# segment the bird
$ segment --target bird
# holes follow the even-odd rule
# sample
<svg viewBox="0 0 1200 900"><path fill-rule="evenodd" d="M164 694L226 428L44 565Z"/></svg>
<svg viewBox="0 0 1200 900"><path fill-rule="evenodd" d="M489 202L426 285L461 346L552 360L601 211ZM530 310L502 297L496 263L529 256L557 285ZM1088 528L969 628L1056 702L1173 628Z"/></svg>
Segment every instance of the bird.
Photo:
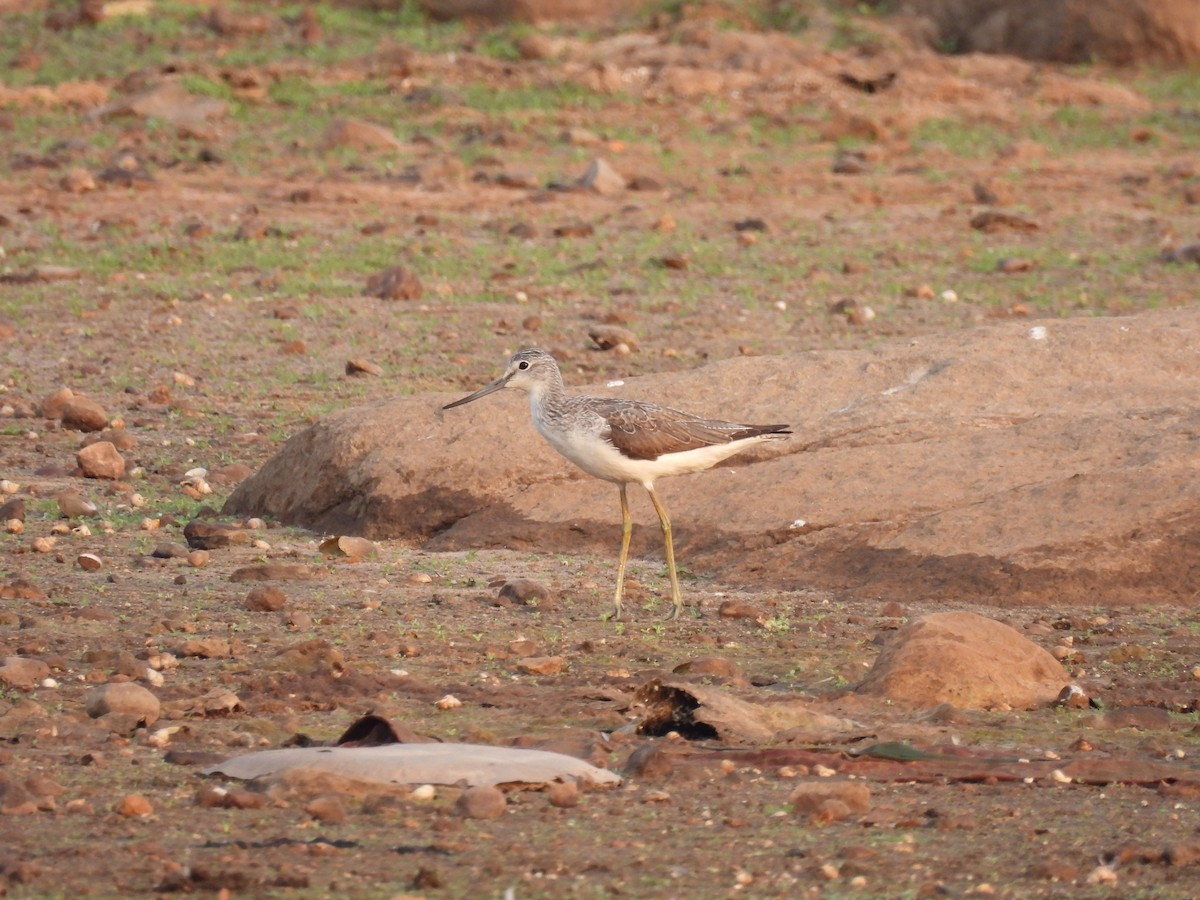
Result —
<svg viewBox="0 0 1200 900"><path fill-rule="evenodd" d="M553 448L589 475L618 485L622 520L622 536L613 609L605 618L618 620L622 618L624 582L632 529L626 486L639 483L648 493L660 521L673 603L668 619L678 618L684 607L676 569L670 519L654 488L659 478L701 471L760 442L785 439L792 433L788 424L752 425L709 419L657 404L627 399L568 395L556 359L544 349L532 348L514 353L500 376L475 392L443 406L447 411L509 387L527 392L533 425Z"/></svg>

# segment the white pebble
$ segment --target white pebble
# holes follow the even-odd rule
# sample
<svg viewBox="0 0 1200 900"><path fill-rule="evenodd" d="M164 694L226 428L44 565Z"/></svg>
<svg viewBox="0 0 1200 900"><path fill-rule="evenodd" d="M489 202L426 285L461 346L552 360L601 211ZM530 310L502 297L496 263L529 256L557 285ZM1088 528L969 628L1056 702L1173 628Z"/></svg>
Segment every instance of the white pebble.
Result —
<svg viewBox="0 0 1200 900"><path fill-rule="evenodd" d="M438 709L447 710L458 708L463 705L462 701L453 695L449 694L436 701L435 705Z"/></svg>
<svg viewBox="0 0 1200 900"><path fill-rule="evenodd" d="M164 676L157 670L151 667L147 667L143 675L144 680L151 685L157 687L162 687L165 682Z"/></svg>
<svg viewBox="0 0 1200 900"><path fill-rule="evenodd" d="M200 478L202 479L207 477L208 471L205 467L196 467L189 470L185 474L185 478Z"/></svg>
<svg viewBox="0 0 1200 900"><path fill-rule="evenodd" d="M5 479L0 481L0 491L4 494L16 494L20 489L20 485L10 480Z"/></svg>
<svg viewBox="0 0 1200 900"><path fill-rule="evenodd" d="M830 777L836 774L836 770L817 763L812 770L814 774L820 777Z"/></svg>
<svg viewBox="0 0 1200 900"><path fill-rule="evenodd" d="M145 498L139 493L133 493L129 499L130 506L133 508L143 508L145 505Z"/></svg>
<svg viewBox="0 0 1200 900"><path fill-rule="evenodd" d="M261 530L265 528L265 522L260 518L255 517L246 520L244 524L247 529L254 530Z"/></svg>
<svg viewBox="0 0 1200 900"><path fill-rule="evenodd" d="M53 677L47 677L41 681L41 687L49 689L57 688L59 684Z"/></svg>
<svg viewBox="0 0 1200 900"><path fill-rule="evenodd" d="M959 300L957 293L951 289L947 289L941 293L941 299L947 303L955 303Z"/></svg>
<svg viewBox="0 0 1200 900"><path fill-rule="evenodd" d="M1115 885L1117 882L1117 875L1114 869L1106 865L1102 865L1094 868L1088 875L1086 880L1090 884L1104 884Z"/></svg>
<svg viewBox="0 0 1200 900"><path fill-rule="evenodd" d="M780 300L774 302L774 306L777 310L781 311L786 311L787 307L786 301Z"/></svg>
<svg viewBox="0 0 1200 900"><path fill-rule="evenodd" d="M430 784L424 784L414 788L410 796L412 800L427 801L436 798L436 788Z"/></svg>
<svg viewBox="0 0 1200 900"><path fill-rule="evenodd" d="M264 540L258 539L253 542L254 548L262 550L271 550L272 548L271 544Z"/></svg>
<svg viewBox="0 0 1200 900"><path fill-rule="evenodd" d="M1073 782L1072 777L1068 776L1060 769L1055 769L1051 774L1051 779L1062 784L1069 784Z"/></svg>
<svg viewBox="0 0 1200 900"><path fill-rule="evenodd" d="M1038 325L1040 326L1034 326L1029 329L1029 336L1032 340L1039 341L1047 339L1047 327Z"/></svg>
<svg viewBox="0 0 1200 900"><path fill-rule="evenodd" d="M527 293L520 290L515 293L515 298L516 302L524 304L528 302L529 299Z"/></svg>

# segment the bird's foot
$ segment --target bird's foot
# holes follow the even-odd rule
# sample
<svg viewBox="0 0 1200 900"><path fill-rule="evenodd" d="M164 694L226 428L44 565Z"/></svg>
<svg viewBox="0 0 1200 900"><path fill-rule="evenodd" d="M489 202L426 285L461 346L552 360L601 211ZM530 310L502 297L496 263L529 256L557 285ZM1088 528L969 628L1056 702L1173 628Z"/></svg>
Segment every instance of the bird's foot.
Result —
<svg viewBox="0 0 1200 900"><path fill-rule="evenodd" d="M610 611L602 615L601 620L606 622L611 621L621 621L623 611L621 606L616 606Z"/></svg>

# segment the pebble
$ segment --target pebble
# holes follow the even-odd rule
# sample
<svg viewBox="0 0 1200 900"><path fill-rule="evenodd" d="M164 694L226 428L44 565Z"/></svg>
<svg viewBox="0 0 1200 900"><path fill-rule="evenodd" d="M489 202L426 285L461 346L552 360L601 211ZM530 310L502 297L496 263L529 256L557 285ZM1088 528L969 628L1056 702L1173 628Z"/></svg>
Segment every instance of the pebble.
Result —
<svg viewBox="0 0 1200 900"><path fill-rule="evenodd" d="M591 163L579 181L580 186L602 195L613 195L624 191L627 186L627 179L618 172L612 165L602 158L596 157Z"/></svg>
<svg viewBox="0 0 1200 900"><path fill-rule="evenodd" d="M435 798L437 793L435 787L430 784L425 784L414 788L410 795L410 798L417 801L429 801Z"/></svg>
<svg viewBox="0 0 1200 900"><path fill-rule="evenodd" d="M602 350L614 350L623 343L632 352L636 352L639 348L639 342L635 333L629 329L616 325L609 325L604 324L594 326L588 330L589 338Z"/></svg>
<svg viewBox="0 0 1200 900"><path fill-rule="evenodd" d="M20 485L17 483L7 479L0 480L0 493L7 495L11 495L17 493L20 489Z"/></svg>
<svg viewBox="0 0 1200 900"><path fill-rule="evenodd" d="M55 497L60 513L70 519L94 516L98 511L97 505L74 490L65 490L58 493Z"/></svg>
<svg viewBox="0 0 1200 900"><path fill-rule="evenodd" d="M275 612L280 610L287 604L287 596L282 590L273 586L258 586L249 591L243 601L243 606L250 611L261 612Z"/></svg>
<svg viewBox="0 0 1200 900"><path fill-rule="evenodd" d="M127 818L147 818L153 814L153 806L144 796L137 794L126 794L115 806L115 811L120 815Z"/></svg>
<svg viewBox="0 0 1200 900"><path fill-rule="evenodd" d="M125 475L125 461L112 443L107 441L100 441L79 450L76 455L76 460L85 477L113 480L117 480Z"/></svg>
<svg viewBox="0 0 1200 900"><path fill-rule="evenodd" d="M504 814L507 807L507 800L503 792L493 786L478 786L468 788L461 794L456 803L456 809L459 814L467 818L482 819L497 818Z"/></svg>
<svg viewBox="0 0 1200 900"><path fill-rule="evenodd" d="M724 600L718 608L718 615L723 618L740 618L758 620L765 620L766 616L762 610L751 604L742 601L732 600Z"/></svg>
<svg viewBox="0 0 1200 900"><path fill-rule="evenodd" d="M823 821L837 821L847 818L853 813L867 811L870 807L870 790L866 785L859 782L807 782L798 785L793 791L789 799L795 813Z"/></svg>
<svg viewBox="0 0 1200 900"><path fill-rule="evenodd" d="M464 704L458 698L451 694L447 694L435 702L435 706L441 710L449 710L459 708Z"/></svg>
<svg viewBox="0 0 1200 900"><path fill-rule="evenodd" d="M206 550L197 549L189 552L186 558L189 566L197 568L207 565L211 558L211 553Z"/></svg>
<svg viewBox="0 0 1200 900"><path fill-rule="evenodd" d="M677 665L672 671L675 674L684 674L696 676L713 676L734 678L739 677L743 674L741 668L732 660L722 657L700 657Z"/></svg>
<svg viewBox="0 0 1200 900"><path fill-rule="evenodd" d="M388 268L369 277L363 295L386 300L419 300L423 294L424 290L422 282L415 273L403 266L398 265Z"/></svg>
<svg viewBox="0 0 1200 900"><path fill-rule="evenodd" d="M40 553L50 553L54 548L56 543L56 539L52 537L37 537L31 542L31 546L34 551Z"/></svg>
<svg viewBox="0 0 1200 900"><path fill-rule="evenodd" d="M548 656L544 657L528 657L517 662L516 667L520 673L530 675L558 675L564 670L565 662L563 656Z"/></svg>
<svg viewBox="0 0 1200 900"><path fill-rule="evenodd" d="M88 693L84 699L85 710L91 718L97 718L112 713L135 715L142 719L148 724L159 717L161 707L158 698L146 688L131 682L120 682L100 685Z"/></svg>
<svg viewBox="0 0 1200 900"><path fill-rule="evenodd" d="M366 359L355 358L347 361L345 365L345 373L349 376L360 376L364 375L375 376L382 376L384 373L383 367Z"/></svg>
<svg viewBox="0 0 1200 900"><path fill-rule="evenodd" d="M61 420L64 427L84 432L95 432L103 430L108 425L108 416L105 410L96 402L88 398L76 395L69 400L62 410L61 415Z"/></svg>
<svg viewBox="0 0 1200 900"><path fill-rule="evenodd" d="M543 604L551 598L550 590L538 582L528 579L513 579L506 582L500 589L498 596L502 599L529 606L537 606Z"/></svg>
<svg viewBox="0 0 1200 900"><path fill-rule="evenodd" d="M50 670L49 666L42 660L18 656L12 656L4 658L4 663L0 668L0 683L21 690L30 690L41 681L49 676Z"/></svg>
<svg viewBox="0 0 1200 900"><path fill-rule="evenodd" d="M42 418L53 420L60 420L67 404L75 397L73 391L65 387L57 390L43 398L40 405Z"/></svg>
<svg viewBox="0 0 1200 900"><path fill-rule="evenodd" d="M13 518L5 521L5 529L7 533L14 534L19 534L23 532L24 528L24 523L21 519Z"/></svg>
<svg viewBox="0 0 1200 900"><path fill-rule="evenodd" d="M576 781L551 782L547 789L547 798L550 804L558 808L571 808L577 806L580 801L580 792Z"/></svg>
<svg viewBox="0 0 1200 900"><path fill-rule="evenodd" d="M95 572L100 570L104 564L102 559L98 555L91 553L84 553L77 556L77 563L80 568L88 572Z"/></svg>
<svg viewBox="0 0 1200 900"><path fill-rule="evenodd" d="M332 824L344 822L347 817L347 812L340 798L333 795L327 795L316 798L306 805L305 812L314 819L321 822Z"/></svg>

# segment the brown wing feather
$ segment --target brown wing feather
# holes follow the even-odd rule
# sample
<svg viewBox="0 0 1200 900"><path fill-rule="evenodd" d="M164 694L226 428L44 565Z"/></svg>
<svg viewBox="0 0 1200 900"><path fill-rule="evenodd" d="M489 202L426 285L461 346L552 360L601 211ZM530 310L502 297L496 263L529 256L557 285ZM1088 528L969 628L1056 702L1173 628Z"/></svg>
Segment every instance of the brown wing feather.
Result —
<svg viewBox="0 0 1200 900"><path fill-rule="evenodd" d="M631 459L653 460L663 455L768 434L789 434L788 425L749 425L706 419L684 412L652 404L613 399L609 400L596 398L591 407L606 420L609 429L605 435L619 452Z"/></svg>

